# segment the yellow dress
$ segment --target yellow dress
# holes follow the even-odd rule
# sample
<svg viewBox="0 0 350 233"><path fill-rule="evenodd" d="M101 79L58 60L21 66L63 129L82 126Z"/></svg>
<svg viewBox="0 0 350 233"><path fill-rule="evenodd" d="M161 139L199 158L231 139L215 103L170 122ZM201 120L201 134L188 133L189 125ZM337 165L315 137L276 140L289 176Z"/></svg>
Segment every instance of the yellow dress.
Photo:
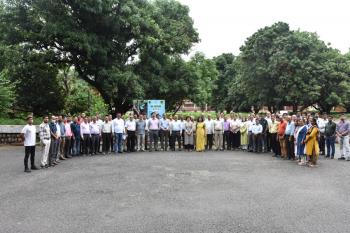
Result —
<svg viewBox="0 0 350 233"><path fill-rule="evenodd" d="M241 138L241 145L248 145L248 127L246 122L244 122L240 128Z"/></svg>
<svg viewBox="0 0 350 233"><path fill-rule="evenodd" d="M196 133L196 151L204 151L205 149L205 126L204 122L199 122L198 124L197 122Z"/></svg>
<svg viewBox="0 0 350 233"><path fill-rule="evenodd" d="M319 148L318 139L319 129L316 127L312 127L308 129L306 137L306 155L311 156L316 156L316 158L318 157L319 153Z"/></svg>

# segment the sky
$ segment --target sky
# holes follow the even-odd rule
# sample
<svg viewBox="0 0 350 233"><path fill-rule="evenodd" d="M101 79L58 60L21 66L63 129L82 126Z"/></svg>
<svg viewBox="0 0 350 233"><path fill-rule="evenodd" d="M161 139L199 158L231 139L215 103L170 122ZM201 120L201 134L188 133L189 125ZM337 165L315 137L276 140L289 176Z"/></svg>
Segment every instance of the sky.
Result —
<svg viewBox="0 0 350 233"><path fill-rule="evenodd" d="M177 0L190 7L190 15L194 21L194 26L198 31L201 41L192 48L191 54L198 51L202 52L209 58L225 53L239 54L239 48L244 44L245 40L259 29L271 25L276 22L281 21L288 23L293 31L299 29L303 31L316 32L322 40L344 53L348 52L350 47L350 0Z"/></svg>

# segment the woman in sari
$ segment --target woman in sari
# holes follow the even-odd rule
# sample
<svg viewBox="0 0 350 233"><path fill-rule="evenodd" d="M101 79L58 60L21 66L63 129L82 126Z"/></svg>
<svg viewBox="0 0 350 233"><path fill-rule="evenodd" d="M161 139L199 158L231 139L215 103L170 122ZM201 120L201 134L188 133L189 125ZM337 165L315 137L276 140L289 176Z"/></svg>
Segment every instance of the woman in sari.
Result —
<svg viewBox="0 0 350 233"><path fill-rule="evenodd" d="M248 148L248 123L246 118L242 119L242 123L240 127L240 139L241 149L243 150L247 150Z"/></svg>
<svg viewBox="0 0 350 233"><path fill-rule="evenodd" d="M307 131L306 118L305 120L301 119L298 119L297 123L298 125L298 129L295 131L297 132L295 135L296 150L296 155L298 158L298 164L301 165L305 165L306 160L305 157L305 146L304 142L306 135Z"/></svg>
<svg viewBox="0 0 350 233"><path fill-rule="evenodd" d="M196 151L199 152L203 152L205 149L206 133L205 124L202 116L201 115L198 119L196 126Z"/></svg>
<svg viewBox="0 0 350 233"><path fill-rule="evenodd" d="M306 154L308 158L309 162L308 164L310 167L314 167L317 165L317 161L319 153L319 143L318 145L319 130L317 126L317 122L315 118L314 117L311 121L311 126L308 130L306 134L305 142L306 146Z"/></svg>

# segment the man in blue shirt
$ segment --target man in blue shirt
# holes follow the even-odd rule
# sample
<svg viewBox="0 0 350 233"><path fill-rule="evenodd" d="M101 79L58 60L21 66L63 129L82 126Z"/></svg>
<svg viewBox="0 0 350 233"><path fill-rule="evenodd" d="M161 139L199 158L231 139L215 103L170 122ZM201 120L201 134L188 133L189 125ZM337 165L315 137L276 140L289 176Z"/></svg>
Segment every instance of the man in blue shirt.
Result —
<svg viewBox="0 0 350 233"><path fill-rule="evenodd" d="M170 130L170 124L165 114L164 114L162 119L160 121L160 130L159 134L160 136L161 148L163 151L167 151L168 149L169 140Z"/></svg>
<svg viewBox="0 0 350 233"><path fill-rule="evenodd" d="M80 151L81 135L80 126L78 122L78 118L76 117L74 117L74 120L72 124L71 122L71 128L73 135L73 154L74 156L78 156L80 155Z"/></svg>

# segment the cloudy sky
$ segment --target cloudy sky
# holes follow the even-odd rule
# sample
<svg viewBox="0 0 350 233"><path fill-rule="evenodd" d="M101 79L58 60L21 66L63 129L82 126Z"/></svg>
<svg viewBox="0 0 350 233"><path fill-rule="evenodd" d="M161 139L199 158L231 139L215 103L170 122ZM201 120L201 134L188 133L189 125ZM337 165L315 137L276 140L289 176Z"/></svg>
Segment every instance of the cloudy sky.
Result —
<svg viewBox="0 0 350 233"><path fill-rule="evenodd" d="M288 23L292 29L298 29L305 31L316 32L323 41L331 43L332 47L339 49L343 53L348 52L350 47L350 0L178 0L182 3L189 6L190 10L190 14L193 19L202 41L194 47L192 53L196 51L204 52L206 56L211 57L219 55L225 52L230 52L238 55L240 46L244 43L245 39L264 26L271 25L276 22L281 21Z"/></svg>

